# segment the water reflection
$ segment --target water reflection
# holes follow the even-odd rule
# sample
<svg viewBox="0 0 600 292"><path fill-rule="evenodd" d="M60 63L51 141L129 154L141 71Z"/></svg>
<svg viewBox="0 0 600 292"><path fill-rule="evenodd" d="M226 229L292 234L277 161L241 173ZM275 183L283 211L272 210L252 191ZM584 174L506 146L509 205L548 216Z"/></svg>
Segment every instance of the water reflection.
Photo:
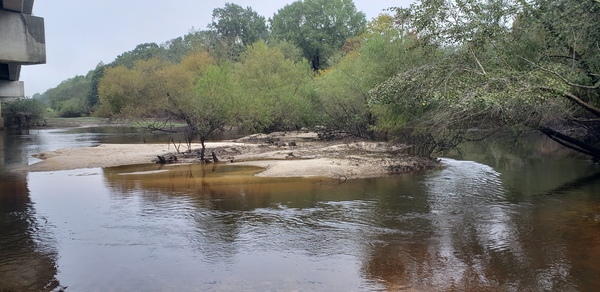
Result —
<svg viewBox="0 0 600 292"><path fill-rule="evenodd" d="M32 291L60 289L60 284L54 277L57 271L56 264L56 248L52 237L47 231L48 227L43 219L38 217L28 195L27 182L23 177L0 174L0 223L0 291Z"/></svg>
<svg viewBox="0 0 600 292"><path fill-rule="evenodd" d="M15 173L7 173L7 169L27 165L27 157L19 135L15 137L10 137L5 133L0 133L0 291L35 291L61 289L60 283L54 278L57 272L56 263L56 249L53 239L47 230L48 227L44 219L39 217L30 199L26 175Z"/></svg>
<svg viewBox="0 0 600 292"><path fill-rule="evenodd" d="M154 164L98 169L89 169L8 176L5 171L0 178L0 290L35 290L47 284L51 288L63 285L74 291L134 290L145 291L275 290L390 291L522 291L558 290L563 291L592 291L598 288L600 281L600 187L596 166L582 160L559 156L546 145L526 143L526 149L509 151L496 144L470 151L480 163L445 159L444 168L424 174L342 182L328 179L290 179L253 177L258 168L224 165L188 165L162 166ZM41 148L64 143L54 137L77 136L56 132L44 132L11 143L11 147L30 149L41 140ZM97 143L98 136L91 136L75 143L85 144ZM550 155L539 155L540 146ZM26 156L17 163L28 163Z"/></svg>

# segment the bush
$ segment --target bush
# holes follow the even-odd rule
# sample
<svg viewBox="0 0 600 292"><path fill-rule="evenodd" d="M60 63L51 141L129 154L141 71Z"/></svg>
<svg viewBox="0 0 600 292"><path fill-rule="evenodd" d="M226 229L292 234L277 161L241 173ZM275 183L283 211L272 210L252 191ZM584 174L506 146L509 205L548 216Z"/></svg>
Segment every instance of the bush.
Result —
<svg viewBox="0 0 600 292"><path fill-rule="evenodd" d="M5 117L5 126L9 127L28 128L35 125L46 125L45 117L46 105L42 102L36 99L22 98L2 105L2 116Z"/></svg>

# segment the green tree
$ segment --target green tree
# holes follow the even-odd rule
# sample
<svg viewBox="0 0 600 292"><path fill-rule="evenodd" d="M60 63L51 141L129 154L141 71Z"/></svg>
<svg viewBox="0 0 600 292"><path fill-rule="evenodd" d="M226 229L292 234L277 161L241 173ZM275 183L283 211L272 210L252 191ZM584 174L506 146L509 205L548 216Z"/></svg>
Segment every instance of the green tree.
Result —
<svg viewBox="0 0 600 292"><path fill-rule="evenodd" d="M358 12L352 0L303 0L287 5L276 13L270 21L272 37L276 39L286 40L294 43L301 48L305 56L311 63L314 70L318 70L327 67L327 61L336 51L341 49L347 39L356 36L364 30L366 21L364 13Z"/></svg>
<svg viewBox="0 0 600 292"><path fill-rule="evenodd" d="M229 59L236 60L246 46L254 43L259 40L264 40L268 37L268 32L266 24L266 19L255 11L250 7L244 8L236 4L230 3L226 3L224 7L214 9L212 15L213 19L211 24L207 27L215 34L221 48L229 53Z"/></svg>
<svg viewBox="0 0 600 292"><path fill-rule="evenodd" d="M88 78L90 81L89 89L85 99L85 109L88 115L94 112L99 102L98 84L101 78L103 77L106 66L102 61L96 67L96 68L88 73Z"/></svg>
<svg viewBox="0 0 600 292"><path fill-rule="evenodd" d="M6 126L10 127L29 128L34 125L45 125L45 118L44 114L47 106L41 101L37 99L22 98L2 104L2 115L6 121Z"/></svg>
<svg viewBox="0 0 600 292"><path fill-rule="evenodd" d="M597 149L598 131L593 118L600 116L596 105L598 98L600 59L596 45L600 37L595 25L600 18L600 3L593 1L558 0L512 1L495 0L483 1L444 1L432 0L419 2L406 9L398 9L397 21L407 34L414 35L418 47L423 50L423 64L404 70L379 86L372 92L371 104L381 109L381 119L398 120L396 126L387 128L426 141L431 145L430 152L446 149L465 139L482 138L472 136L507 130L520 132L526 129L538 130L566 146L599 159L600 153Z"/></svg>
<svg viewBox="0 0 600 292"><path fill-rule="evenodd" d="M232 82L231 77L231 70L227 64L216 65L206 64L204 72L193 80L193 85L190 91L187 90L181 91L180 88L173 88L180 93L167 95L168 103L167 113L172 117L178 120L183 121L187 124L187 129L186 134L189 140L198 138L201 144L200 158L204 161L206 148L205 143L212 134L221 129L228 124L233 124L237 115L237 110L242 110L235 101L231 86ZM182 70L189 70L189 67L185 68L175 68L175 72Z"/></svg>
<svg viewBox="0 0 600 292"><path fill-rule="evenodd" d="M234 77L237 81L239 106L244 109L242 114L239 118L243 125L247 128L268 132L278 130L296 128L313 124L315 120L316 105L312 85L312 79L313 73L305 59L298 61L286 57L284 53L278 47L287 47L287 45L277 44L274 48L268 46L264 41L259 41L248 48L241 63L237 64Z"/></svg>
<svg viewBox="0 0 600 292"><path fill-rule="evenodd" d="M404 68L408 68L421 62L421 56L417 50L408 50L414 45L414 41L411 37L403 36L401 32L393 23L390 15L383 15L368 23L369 30L360 36L360 42L353 45L351 50L335 65L331 69L322 71L316 81L316 85L322 108L328 128L344 131L358 137L373 139L376 133L374 130L377 120L370 103L370 91L376 86L391 77Z"/></svg>
<svg viewBox="0 0 600 292"><path fill-rule="evenodd" d="M202 145L201 158L204 159L205 141L216 131L228 123L234 124L234 115L237 103L233 102L231 73L230 66L226 63L217 66L211 56L206 52L196 52L187 56L178 64L174 64L158 59L140 60L136 61L131 69L124 66L119 66L107 69L99 84L100 104L97 115L138 120L162 121L166 123L144 123L154 130L160 130L168 121L182 122L186 124L186 138L189 146L194 139L199 139Z"/></svg>
<svg viewBox="0 0 600 292"><path fill-rule="evenodd" d="M136 46L132 51L125 52L120 55L112 62L111 62L110 66L124 66L128 68L132 68L136 61L143 60L147 60L155 58L161 58L164 54L164 49L155 43L144 43Z"/></svg>
<svg viewBox="0 0 600 292"><path fill-rule="evenodd" d="M154 116L154 110L164 109L164 101L166 97L167 90L165 86L172 80L165 79L161 74L162 70L172 65L171 63L155 58L147 60L137 60L130 69L123 65L107 68L98 86L100 104L95 115L106 117L127 118L142 118ZM179 76L183 80L185 75Z"/></svg>
<svg viewBox="0 0 600 292"><path fill-rule="evenodd" d="M55 87L47 90L41 97L44 100L48 100L51 108L57 112L60 117L77 117L85 115L90 112L85 108L85 100L88 94L90 87L90 79L86 76L77 75L77 76L65 80Z"/></svg>

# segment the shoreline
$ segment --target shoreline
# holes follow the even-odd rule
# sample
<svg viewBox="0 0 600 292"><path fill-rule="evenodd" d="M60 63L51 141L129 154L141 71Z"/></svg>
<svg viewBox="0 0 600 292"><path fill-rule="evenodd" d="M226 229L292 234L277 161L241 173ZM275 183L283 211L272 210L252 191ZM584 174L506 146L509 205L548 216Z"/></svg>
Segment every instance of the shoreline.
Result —
<svg viewBox="0 0 600 292"><path fill-rule="evenodd" d="M219 159L221 164L246 165L264 168L257 176L270 177L324 177L340 179L351 179L379 177L430 170L440 165L433 160L401 154L408 147L384 142L358 141L324 141L316 140L316 133L275 133L268 135L253 135L232 141L206 143L206 156L210 157L213 150ZM177 154L173 144L102 144L94 147L68 148L38 153L33 156L42 160L17 171L38 172L93 168L102 168L129 165L152 163L158 160L156 155L176 156L178 161L175 165L183 163L200 163L198 153L200 144L192 144L192 153ZM273 143L274 138L277 142Z"/></svg>

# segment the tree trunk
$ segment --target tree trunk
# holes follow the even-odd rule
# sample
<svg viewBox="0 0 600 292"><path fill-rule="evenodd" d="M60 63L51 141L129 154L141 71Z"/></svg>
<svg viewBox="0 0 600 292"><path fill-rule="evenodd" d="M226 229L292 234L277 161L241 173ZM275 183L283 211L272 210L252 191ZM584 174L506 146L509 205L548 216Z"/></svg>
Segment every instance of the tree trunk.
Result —
<svg viewBox="0 0 600 292"><path fill-rule="evenodd" d="M545 127L541 127L537 129L543 133L551 139L564 146L568 148L583 154L591 156L593 161L597 162L600 161L600 150L592 145L591 145L579 140L561 133L552 129Z"/></svg>
<svg viewBox="0 0 600 292"><path fill-rule="evenodd" d="M205 161L205 149L206 151L205 144L205 140L202 136L200 139L201 146L200 157L201 162L202 161Z"/></svg>

